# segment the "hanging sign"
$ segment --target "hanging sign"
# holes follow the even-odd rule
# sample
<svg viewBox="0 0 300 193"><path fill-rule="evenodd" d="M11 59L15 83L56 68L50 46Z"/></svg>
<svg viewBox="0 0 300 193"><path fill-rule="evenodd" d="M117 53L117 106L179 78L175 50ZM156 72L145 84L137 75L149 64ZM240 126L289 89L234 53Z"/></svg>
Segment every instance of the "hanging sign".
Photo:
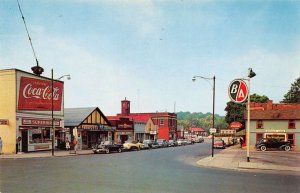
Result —
<svg viewBox="0 0 300 193"><path fill-rule="evenodd" d="M247 99L248 95L248 89L247 85L244 81L240 79L236 79L231 82L228 89L228 93L231 100L232 101L236 103L242 103Z"/></svg>

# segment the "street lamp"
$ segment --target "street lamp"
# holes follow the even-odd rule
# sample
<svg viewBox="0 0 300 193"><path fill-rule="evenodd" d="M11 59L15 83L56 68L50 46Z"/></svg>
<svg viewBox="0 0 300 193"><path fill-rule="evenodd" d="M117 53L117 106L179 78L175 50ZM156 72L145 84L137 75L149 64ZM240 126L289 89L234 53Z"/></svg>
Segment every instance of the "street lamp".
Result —
<svg viewBox="0 0 300 193"><path fill-rule="evenodd" d="M68 80L72 79L71 78L70 74L66 74L68 75L64 75L58 78L57 80L61 80L62 78L67 77Z"/></svg>
<svg viewBox="0 0 300 193"><path fill-rule="evenodd" d="M196 80L196 78L200 78L205 80L209 82L208 83L212 86L213 91L213 111L212 124L212 128L215 128L215 123L214 125L215 117L214 119L215 114L214 110L215 112L215 76L212 77L214 78L208 78L201 76L194 76L192 80L194 83ZM212 157L214 157L214 133L212 133ZM209 80L213 80L213 85L211 85L211 82L210 84Z"/></svg>
<svg viewBox="0 0 300 193"><path fill-rule="evenodd" d="M54 94L54 84L53 73L53 69L51 69L51 94L52 92L51 101L52 105L51 109L52 125L52 156L54 156L55 143L54 142L55 138L55 134L54 119L54 102L53 98ZM71 79L70 75L68 74L69 75L64 75L58 78L57 80L59 80L65 77L69 80Z"/></svg>
<svg viewBox="0 0 300 193"><path fill-rule="evenodd" d="M246 136L247 144L247 162L250 162L250 154L249 156L250 152L250 79L254 77L255 75L256 77L256 73L253 72L251 67L250 69L249 67L248 72L248 78L245 79L248 80L248 96L247 109L248 113L247 114L247 138Z"/></svg>

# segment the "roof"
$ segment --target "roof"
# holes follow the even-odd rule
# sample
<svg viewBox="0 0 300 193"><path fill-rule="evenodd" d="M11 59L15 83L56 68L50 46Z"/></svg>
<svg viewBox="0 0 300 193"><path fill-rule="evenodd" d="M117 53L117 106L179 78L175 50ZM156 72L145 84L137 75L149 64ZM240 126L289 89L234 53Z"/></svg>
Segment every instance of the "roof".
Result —
<svg viewBox="0 0 300 193"><path fill-rule="evenodd" d="M85 108L65 108L64 111L64 125L67 126L77 126L81 124L92 112L100 108L96 107L87 107ZM99 109L100 113L102 112Z"/></svg>
<svg viewBox="0 0 300 193"><path fill-rule="evenodd" d="M199 132L204 132L206 131L202 128L189 128L190 131Z"/></svg>
<svg viewBox="0 0 300 193"><path fill-rule="evenodd" d="M300 120L300 109L278 109L276 110L254 110L250 112L251 119L258 120L258 119L267 120L287 120L291 119ZM247 111L245 111L245 119L247 119Z"/></svg>

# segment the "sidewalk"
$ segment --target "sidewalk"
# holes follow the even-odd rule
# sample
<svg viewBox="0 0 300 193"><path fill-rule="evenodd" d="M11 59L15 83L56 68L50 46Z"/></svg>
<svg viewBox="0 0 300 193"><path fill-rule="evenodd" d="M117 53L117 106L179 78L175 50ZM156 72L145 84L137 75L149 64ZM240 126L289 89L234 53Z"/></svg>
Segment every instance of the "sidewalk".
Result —
<svg viewBox="0 0 300 193"><path fill-rule="evenodd" d="M0 159L11 159L28 158L36 158L49 157L53 157L52 155L52 151L40 151L38 152L23 153L13 154L4 154L0 155ZM92 150L77 150L75 155L75 151L73 150L65 151L67 150L58 150L54 151L54 157L72 156L81 155L86 155L93 154Z"/></svg>
<svg viewBox="0 0 300 193"><path fill-rule="evenodd" d="M254 171L263 170L270 170L274 172L282 173L283 172L287 172L296 174L300 175L300 152L290 151L291 152L279 151L268 151L264 152L258 151L250 151L250 162L247 162L247 153L245 149L240 149L239 145L236 145L223 150L219 153L214 155L214 157L209 156L202 159L197 162L198 165L206 167L220 168L224 169L239 170L256 170Z"/></svg>

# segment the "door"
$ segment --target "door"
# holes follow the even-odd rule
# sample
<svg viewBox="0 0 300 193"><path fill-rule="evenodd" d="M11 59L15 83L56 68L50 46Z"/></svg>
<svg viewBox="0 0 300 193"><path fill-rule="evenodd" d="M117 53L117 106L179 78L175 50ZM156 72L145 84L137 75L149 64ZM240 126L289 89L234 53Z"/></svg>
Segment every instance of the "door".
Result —
<svg viewBox="0 0 300 193"><path fill-rule="evenodd" d="M22 145L21 143L22 147L22 152L28 152L28 131L26 130L24 131L22 131Z"/></svg>

